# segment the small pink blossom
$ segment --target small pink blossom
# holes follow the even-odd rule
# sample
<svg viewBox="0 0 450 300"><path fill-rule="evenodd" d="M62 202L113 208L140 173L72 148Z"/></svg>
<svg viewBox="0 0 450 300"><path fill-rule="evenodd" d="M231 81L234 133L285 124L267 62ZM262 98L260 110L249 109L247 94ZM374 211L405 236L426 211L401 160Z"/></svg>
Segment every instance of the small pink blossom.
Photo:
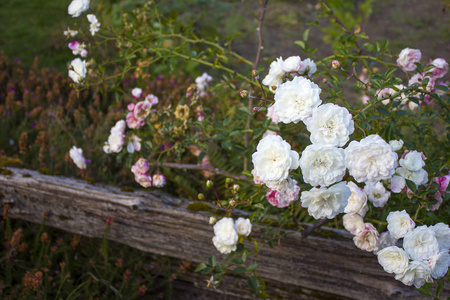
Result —
<svg viewBox="0 0 450 300"><path fill-rule="evenodd" d="M153 177L153 185L156 187L160 187L158 188L165 186L166 182L166 179L164 175L160 174L154 174Z"/></svg>
<svg viewBox="0 0 450 300"><path fill-rule="evenodd" d="M149 170L150 166L148 160L147 160L143 158L139 158L137 162L132 166L131 170L135 175L136 176L140 173L145 173Z"/></svg>
<svg viewBox="0 0 450 300"><path fill-rule="evenodd" d="M72 53L75 55L79 55L82 57L86 57L88 53L86 49L84 48L86 47L84 43L80 44L79 42L75 41L72 42L68 44L68 46L71 51L72 49Z"/></svg>
<svg viewBox="0 0 450 300"><path fill-rule="evenodd" d="M137 129L145 124L145 119L141 120L136 119L133 112L129 112L126 117L126 122L129 128Z"/></svg>
<svg viewBox="0 0 450 300"><path fill-rule="evenodd" d="M155 105L159 102L158 98L154 95L152 94L150 94L145 97L145 101L148 101L151 105Z"/></svg>
<svg viewBox="0 0 450 300"><path fill-rule="evenodd" d="M436 79L444 77L448 71L449 67L449 65L444 58L438 58L434 60L429 64L436 66L428 72L434 73L429 77L431 77L434 79Z"/></svg>
<svg viewBox="0 0 450 300"><path fill-rule="evenodd" d="M139 174L135 175L135 181L141 185L142 186L146 188L151 186L152 184L152 179L150 175L143 173L137 173Z"/></svg>
<svg viewBox="0 0 450 300"><path fill-rule="evenodd" d="M267 117L272 120L272 121L274 124L278 124L280 122L279 118L276 114L275 112L274 105L272 105L268 107L267 112Z"/></svg>
<svg viewBox="0 0 450 300"><path fill-rule="evenodd" d="M332 63L332 67L335 69L337 69L341 67L340 62L337 60L333 60Z"/></svg>
<svg viewBox="0 0 450 300"><path fill-rule="evenodd" d="M437 177L433 178L433 181L439 184L439 190L444 193L447 189L450 182L450 172L449 174L442 177Z"/></svg>
<svg viewBox="0 0 450 300"><path fill-rule="evenodd" d="M414 49L406 48L401 51L397 60L397 65L399 65L405 72L408 71L413 71L418 67L414 64L420 62L421 56L421 51L417 49Z"/></svg>
<svg viewBox="0 0 450 300"><path fill-rule="evenodd" d="M411 77L408 83L409 86L413 85L415 83L419 83L421 86L424 79L428 79L428 84L427 82L426 90L429 92L433 92L434 90L435 83L434 79L428 76L425 77L421 74L417 73Z"/></svg>
<svg viewBox="0 0 450 300"><path fill-rule="evenodd" d="M127 105L127 108L129 112L133 112L136 105L135 103L131 103Z"/></svg>
<svg viewBox="0 0 450 300"><path fill-rule="evenodd" d="M283 192L281 192L274 190L269 189L267 194L266 195L268 202L272 205L277 207L282 208L289 206L294 201L298 200L299 196L300 188L295 180L290 180L288 184L287 189Z"/></svg>

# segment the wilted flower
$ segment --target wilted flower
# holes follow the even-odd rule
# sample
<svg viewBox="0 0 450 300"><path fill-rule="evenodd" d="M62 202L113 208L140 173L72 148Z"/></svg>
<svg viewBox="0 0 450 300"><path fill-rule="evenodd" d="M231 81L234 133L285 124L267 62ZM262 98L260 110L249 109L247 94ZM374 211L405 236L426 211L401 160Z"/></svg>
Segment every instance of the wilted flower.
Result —
<svg viewBox="0 0 450 300"><path fill-rule="evenodd" d="M166 185L166 179L164 175L160 174L154 174L153 177L153 186L160 188Z"/></svg>
<svg viewBox="0 0 450 300"><path fill-rule="evenodd" d="M143 173L138 173L136 174L135 175L135 181L141 185L142 186L146 188L151 186L152 184L152 179L150 175Z"/></svg>
<svg viewBox="0 0 450 300"><path fill-rule="evenodd" d="M77 167L81 169L86 169L86 161L83 155L83 152L81 148L78 148L74 146L73 147L69 152L69 154L71 158Z"/></svg>
<svg viewBox="0 0 450 300"><path fill-rule="evenodd" d="M93 37L97 31L98 32L100 29L101 24L100 23L97 18L94 14L89 14L88 13L87 18L90 23L90 30Z"/></svg>
<svg viewBox="0 0 450 300"><path fill-rule="evenodd" d="M358 234L353 238L355 245L359 248L366 251L370 252L375 251L377 250L379 234L377 230L375 228L371 223L365 223L364 225L364 229Z"/></svg>
<svg viewBox="0 0 450 300"><path fill-rule="evenodd" d="M146 101L141 101L137 103L134 109L134 117L138 120L142 120L146 118L150 112L152 106L149 101L145 100Z"/></svg>
<svg viewBox="0 0 450 300"><path fill-rule="evenodd" d="M135 175L136 176L140 173L145 173L149 170L150 166L148 161L147 160L143 158L139 158L137 162L132 166L131 170Z"/></svg>

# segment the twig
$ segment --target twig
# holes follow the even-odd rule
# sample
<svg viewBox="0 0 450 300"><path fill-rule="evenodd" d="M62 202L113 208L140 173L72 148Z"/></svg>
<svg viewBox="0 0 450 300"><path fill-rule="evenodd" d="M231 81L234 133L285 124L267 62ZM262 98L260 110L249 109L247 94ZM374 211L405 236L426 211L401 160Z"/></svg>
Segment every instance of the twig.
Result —
<svg viewBox="0 0 450 300"><path fill-rule="evenodd" d="M243 175L238 175L227 172L211 166L205 165L189 164L171 163L165 162L157 165L163 167L180 169L197 170L207 171L212 173L221 175L234 179L248 182L252 183L253 181L247 177Z"/></svg>
<svg viewBox="0 0 450 300"><path fill-rule="evenodd" d="M257 32L258 34L258 46L254 63L253 64L253 70L256 70L257 66L259 62L262 49L262 45L263 41L262 36L262 25L268 0L264 1L260 0L260 14L258 20ZM250 143L250 134L249 129L250 131L252 114L247 117L246 127L245 128L247 131L245 134L245 145L248 150ZM248 108L251 113L253 106L253 100L250 96L248 99ZM244 157L244 171L248 170L248 159ZM258 78L254 75L260 86L262 87L260 82ZM262 88L264 95L265 95L264 89Z"/></svg>
<svg viewBox="0 0 450 300"><path fill-rule="evenodd" d="M326 218L320 220L312 226L302 232L301 241L302 241L312 233L319 228L325 224L329 221L331 220Z"/></svg>
<svg viewBox="0 0 450 300"><path fill-rule="evenodd" d="M320 0L326 7L334 19L344 30L348 35L353 35L353 33L348 30L348 29L340 20L335 14L334 12L329 5L325 0ZM361 54L362 50L359 46L357 42L355 40L355 45Z"/></svg>

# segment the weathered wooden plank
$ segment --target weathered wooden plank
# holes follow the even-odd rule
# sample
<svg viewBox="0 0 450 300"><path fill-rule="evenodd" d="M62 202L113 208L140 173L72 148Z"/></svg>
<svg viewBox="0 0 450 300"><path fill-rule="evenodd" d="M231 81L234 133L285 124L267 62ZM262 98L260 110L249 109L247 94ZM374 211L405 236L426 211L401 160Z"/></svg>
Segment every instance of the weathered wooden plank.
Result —
<svg viewBox="0 0 450 300"><path fill-rule="evenodd" d="M105 220L112 215L114 222L109 234L110 239L136 248L148 252L197 263L204 262L209 255L214 254L220 257L212 243L213 230L208 221L210 214L203 212L194 212L186 208L190 201L183 199L177 199L157 191L146 191L124 192L113 186L93 185L84 181L56 176L46 176L30 170L11 168L12 175L0 175L0 194L1 202L11 204L11 217L40 223L45 211L49 212L46 224L53 227L91 237L101 237L105 229ZM264 247L258 257L258 274L266 280L269 294L273 297L295 299L388 299L402 297L410 299L423 299L413 288L405 286L383 271L373 254L362 251L355 247L348 232L330 229L321 229L322 235L313 235L301 242L300 233L288 231L288 235L281 240L281 244L274 248ZM216 292L227 295L251 299L256 297L246 289L246 281L229 275ZM182 279L193 283L200 288L206 288L203 274L188 274ZM262 227L254 226L252 235L259 236ZM448 287L443 293L450 295Z"/></svg>

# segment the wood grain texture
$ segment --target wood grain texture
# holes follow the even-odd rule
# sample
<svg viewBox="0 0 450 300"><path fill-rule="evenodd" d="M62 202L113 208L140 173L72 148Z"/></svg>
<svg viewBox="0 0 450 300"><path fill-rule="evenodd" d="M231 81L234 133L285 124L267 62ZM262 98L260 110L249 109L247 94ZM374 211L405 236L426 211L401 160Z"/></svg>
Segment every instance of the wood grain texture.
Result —
<svg viewBox="0 0 450 300"><path fill-rule="evenodd" d="M2 204L9 203L11 207L11 217L37 223L41 222L45 211L49 212L46 225L90 237L101 237L104 232L106 219L111 215L114 221L109 234L110 239L147 252L196 263L205 262L211 254L223 259L212 244L213 228L207 223L211 213L203 212L193 212L187 208L189 201L184 199L178 199L157 191L145 191L123 192L115 186L93 185L81 180L40 174L35 171L14 168L10 168L12 175L0 175L0 197ZM387 274L377 262L376 255L356 249L348 232L323 228L318 235L312 235L302 241L299 233L286 230L288 234L275 248L263 247L258 256L258 275L265 279L270 299L392 299L403 297L410 299L426 299L413 289L395 280L391 274ZM214 292L247 299L257 298L247 288L246 279L231 275L226 277L220 287ZM193 283L199 288L206 289L205 275L197 274L188 274L180 279ZM260 236L261 226L253 226L252 236ZM446 297L450 296L448 285L444 292Z"/></svg>

